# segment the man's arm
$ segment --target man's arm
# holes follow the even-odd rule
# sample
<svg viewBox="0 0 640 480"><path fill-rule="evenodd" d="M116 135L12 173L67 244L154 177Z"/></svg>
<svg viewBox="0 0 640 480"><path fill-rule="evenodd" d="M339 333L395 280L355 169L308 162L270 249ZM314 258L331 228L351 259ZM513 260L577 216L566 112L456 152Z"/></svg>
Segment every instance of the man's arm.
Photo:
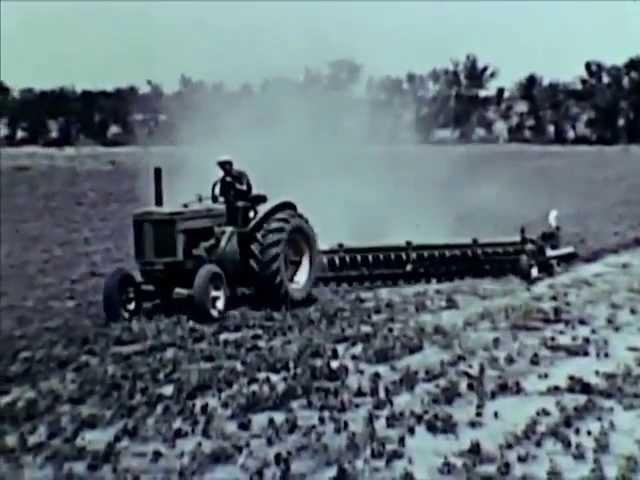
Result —
<svg viewBox="0 0 640 480"><path fill-rule="evenodd" d="M219 184L220 183L220 179L217 180L213 182L211 189L211 199L212 203L216 203L218 198L217 194L215 192L216 188Z"/></svg>
<svg viewBox="0 0 640 480"><path fill-rule="evenodd" d="M236 184L239 189L246 191L247 195L252 195L252 185L248 176L244 171L238 171Z"/></svg>

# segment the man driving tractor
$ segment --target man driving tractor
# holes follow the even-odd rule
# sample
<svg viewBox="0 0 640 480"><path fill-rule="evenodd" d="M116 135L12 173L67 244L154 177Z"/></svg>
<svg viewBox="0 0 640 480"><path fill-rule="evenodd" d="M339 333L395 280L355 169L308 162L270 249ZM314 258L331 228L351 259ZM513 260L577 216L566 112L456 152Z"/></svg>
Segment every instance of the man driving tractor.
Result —
<svg viewBox="0 0 640 480"><path fill-rule="evenodd" d="M218 158L217 163L222 172L222 176L213 183L211 190L211 199L215 204L220 196L226 204L231 204L237 201L248 201L251 196L253 191L253 187L248 175L244 171L234 168L232 158L226 155ZM216 187L219 186L219 191L216 195Z"/></svg>

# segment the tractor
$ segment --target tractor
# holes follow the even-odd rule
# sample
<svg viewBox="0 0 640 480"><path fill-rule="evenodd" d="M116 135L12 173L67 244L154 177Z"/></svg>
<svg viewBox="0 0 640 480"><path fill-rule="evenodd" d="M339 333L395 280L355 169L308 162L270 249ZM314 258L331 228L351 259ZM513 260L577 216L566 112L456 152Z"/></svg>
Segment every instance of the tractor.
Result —
<svg viewBox="0 0 640 480"><path fill-rule="evenodd" d="M139 315L145 302L149 300L168 306L178 296L192 300L193 319L202 323L215 322L223 316L234 299L244 292L249 292L258 303L269 308L280 308L303 302L309 298L318 273L320 254L314 229L292 201L268 202L267 195L253 193L248 200L225 203L201 196L176 208L164 206L162 168L154 167L154 206L134 212L132 221L135 259L139 270L139 278L127 269L118 268L107 277L103 289L103 309L107 322L129 320Z"/></svg>

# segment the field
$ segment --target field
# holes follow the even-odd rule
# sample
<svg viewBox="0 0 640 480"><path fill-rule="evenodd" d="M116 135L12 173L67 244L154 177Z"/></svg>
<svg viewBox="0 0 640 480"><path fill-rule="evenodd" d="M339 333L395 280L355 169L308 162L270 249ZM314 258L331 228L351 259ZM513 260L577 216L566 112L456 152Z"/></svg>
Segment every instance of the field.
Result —
<svg viewBox="0 0 640 480"><path fill-rule="evenodd" d="M169 202L206 192L215 173L210 151L169 149L50 152L40 150L2 151L1 170L0 419L0 468L42 473L44 479L61 471L91 472L91 478L112 478L116 472L137 472L143 479L164 472L172 479L179 467L187 478L248 478L250 472L264 471L264 478L330 478L340 469L343 478L395 478L410 470L417 479L465 478L464 471L500 473L502 478L542 478L552 466L572 480L593 471L593 478L612 478L640 447L640 156L637 148L447 147L378 147L355 151L286 152L254 147L238 154L240 166L255 178L254 186L272 196L288 196L298 201L318 231L321 243L426 240L516 234L521 223L532 229L543 225L547 209L558 208L567 241L577 245L586 261L564 274L529 288L512 278L397 289L319 291L320 303L306 309L270 314L239 309L222 324L204 329L182 317L153 319L108 328L103 325L100 298L103 277L116 266L132 267L130 211L148 203L151 164L165 165ZM600 464L607 477L596 476Z"/></svg>

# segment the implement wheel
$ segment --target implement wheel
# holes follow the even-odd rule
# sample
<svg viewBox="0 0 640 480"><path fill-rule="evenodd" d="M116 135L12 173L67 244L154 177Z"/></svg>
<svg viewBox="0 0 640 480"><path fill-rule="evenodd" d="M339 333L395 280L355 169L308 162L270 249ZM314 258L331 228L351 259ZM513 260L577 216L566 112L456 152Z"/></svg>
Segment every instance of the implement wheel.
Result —
<svg viewBox="0 0 640 480"><path fill-rule="evenodd" d="M520 277L527 282L530 283L534 282L539 279L540 275L540 270L538 265L529 256L525 254L521 254L519 258L518 265L518 272Z"/></svg>
<svg viewBox="0 0 640 480"><path fill-rule="evenodd" d="M251 262L256 278L256 292L260 300L272 306L280 306L304 301L309 297L317 276L319 254L315 232L306 218L297 212L293 211L285 211L276 214L264 224L251 248L252 257Z"/></svg>

